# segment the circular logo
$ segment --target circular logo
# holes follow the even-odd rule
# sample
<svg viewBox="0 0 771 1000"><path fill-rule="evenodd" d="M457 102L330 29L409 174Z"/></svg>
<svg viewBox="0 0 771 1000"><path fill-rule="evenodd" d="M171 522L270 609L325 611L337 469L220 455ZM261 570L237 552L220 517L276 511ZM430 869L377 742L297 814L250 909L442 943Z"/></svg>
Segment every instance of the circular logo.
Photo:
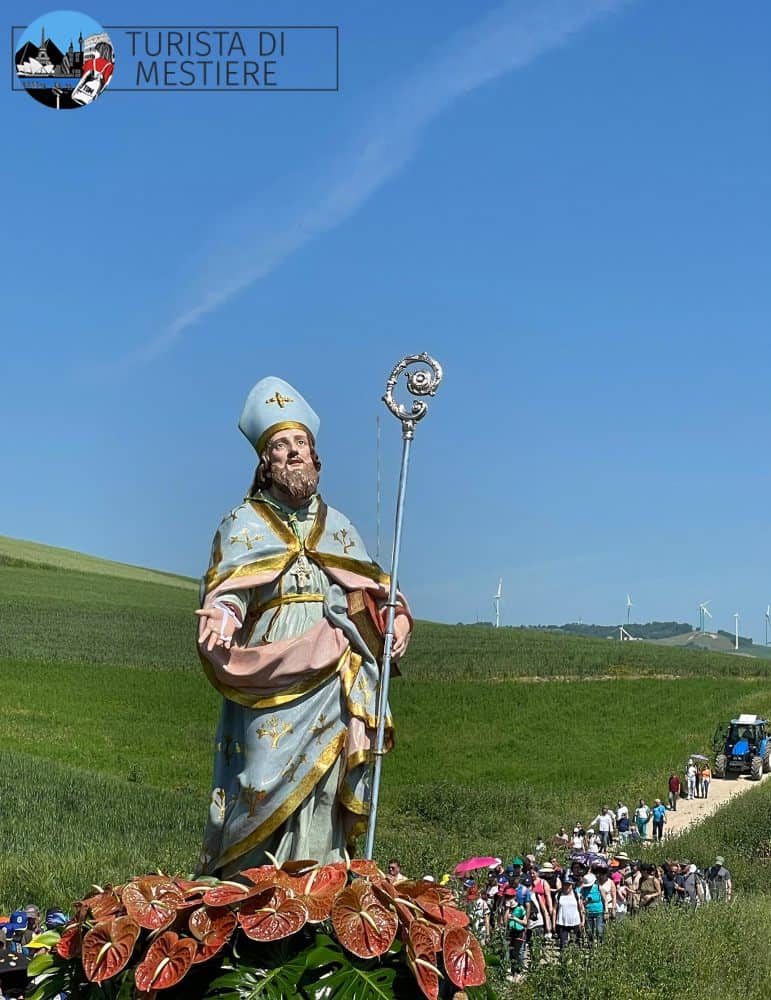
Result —
<svg viewBox="0 0 771 1000"><path fill-rule="evenodd" d="M111 80L115 61L114 48L108 35L94 18L76 11L52 11L33 21L16 42L15 63L17 77L23 88L36 100L56 110L78 108L91 104L100 96Z"/></svg>

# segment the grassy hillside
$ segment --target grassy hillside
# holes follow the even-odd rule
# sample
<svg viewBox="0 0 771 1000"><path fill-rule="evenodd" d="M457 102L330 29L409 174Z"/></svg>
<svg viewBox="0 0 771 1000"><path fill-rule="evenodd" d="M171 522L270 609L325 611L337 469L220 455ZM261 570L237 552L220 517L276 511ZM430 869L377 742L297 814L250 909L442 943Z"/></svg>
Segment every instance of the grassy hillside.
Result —
<svg viewBox="0 0 771 1000"><path fill-rule="evenodd" d="M194 647L196 587L184 578L157 579L162 575L143 569L111 576L103 566L98 573L86 568L101 562L90 557L72 558L77 569L51 565L12 565L0 561L0 606L5 627L0 632L0 656L39 662L86 663L199 670ZM493 681L518 677L539 678L657 675L690 676L771 676L769 664L755 659L649 643L582 638L539 630L496 629L479 626L454 626L419 621L404 667L414 680L448 679Z"/></svg>
<svg viewBox="0 0 771 1000"><path fill-rule="evenodd" d="M519 677L536 678L654 676L771 676L769 664L761 660L645 642L621 642L609 639L582 638L539 630L497 629L480 626L452 626L420 622L410 647L405 667L412 678L425 680L439 678L494 681Z"/></svg>
<svg viewBox="0 0 771 1000"><path fill-rule="evenodd" d="M165 583L74 570L0 564L0 606L4 626L0 632L0 657L37 662L106 664L161 668L200 669L194 645L197 592L191 585L171 586Z"/></svg>
<svg viewBox="0 0 771 1000"><path fill-rule="evenodd" d="M49 546L34 542L0 536L0 564L15 566L29 566L62 569L160 584L188 589L196 585L196 581L183 576L103 559L67 549Z"/></svg>

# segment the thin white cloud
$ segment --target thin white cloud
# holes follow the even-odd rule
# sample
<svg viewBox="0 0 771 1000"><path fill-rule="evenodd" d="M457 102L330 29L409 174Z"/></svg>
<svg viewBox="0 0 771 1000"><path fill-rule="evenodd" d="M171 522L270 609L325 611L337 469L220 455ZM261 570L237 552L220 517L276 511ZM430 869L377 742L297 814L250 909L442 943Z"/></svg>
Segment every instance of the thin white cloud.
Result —
<svg viewBox="0 0 771 1000"><path fill-rule="evenodd" d="M165 352L191 325L270 273L295 251L349 218L413 156L424 128L458 99L502 75L527 66L543 54L567 43L581 29L626 5L631 0L511 0L447 41L428 62L394 90L387 102L371 115L367 126L353 140L348 153L331 166L323 184L316 183L312 198L305 197L288 214L278 214L266 228L263 202L242 207L238 214L238 232L260 234L240 239L236 246L230 238L210 247L207 271L193 305L178 314L166 329L127 360L148 361ZM255 225L249 223L253 212Z"/></svg>

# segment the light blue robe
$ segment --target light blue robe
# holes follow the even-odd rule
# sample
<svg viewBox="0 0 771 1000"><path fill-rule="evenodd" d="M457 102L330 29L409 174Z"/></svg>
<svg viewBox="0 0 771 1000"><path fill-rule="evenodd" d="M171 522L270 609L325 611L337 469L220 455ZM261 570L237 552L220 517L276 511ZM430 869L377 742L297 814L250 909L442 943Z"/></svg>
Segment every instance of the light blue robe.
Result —
<svg viewBox="0 0 771 1000"><path fill-rule="evenodd" d="M343 655L299 682L294 677L252 675L245 689L238 676L224 675L223 655L201 654L209 677L225 696L215 739L213 788L201 860L202 870L227 875L266 862L266 849L280 861L307 857L325 863L340 859L366 826L379 668L348 615L346 590L365 586L382 602L386 599L388 579L368 556L359 535L347 519L314 496L308 506L296 511L262 494L245 502L224 519L215 537L211 566L203 584L204 603L226 604L244 622L234 641L240 649L262 651L270 644L305 636L313 627L334 629ZM296 574L304 552L307 560L308 577ZM386 749L393 743L389 712ZM258 586L244 585L257 578Z"/></svg>

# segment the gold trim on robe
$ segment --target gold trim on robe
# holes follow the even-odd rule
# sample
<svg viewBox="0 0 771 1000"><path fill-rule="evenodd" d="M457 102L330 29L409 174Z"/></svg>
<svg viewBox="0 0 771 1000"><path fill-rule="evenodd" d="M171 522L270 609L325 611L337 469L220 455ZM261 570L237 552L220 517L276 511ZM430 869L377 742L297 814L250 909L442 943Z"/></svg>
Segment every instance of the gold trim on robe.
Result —
<svg viewBox="0 0 771 1000"><path fill-rule="evenodd" d="M220 870L239 857L266 840L281 824L289 818L312 791L335 762L343 749L347 733L342 732L321 752L314 764L291 794L273 814L259 826L250 832L248 836L226 850L210 865L211 870Z"/></svg>

